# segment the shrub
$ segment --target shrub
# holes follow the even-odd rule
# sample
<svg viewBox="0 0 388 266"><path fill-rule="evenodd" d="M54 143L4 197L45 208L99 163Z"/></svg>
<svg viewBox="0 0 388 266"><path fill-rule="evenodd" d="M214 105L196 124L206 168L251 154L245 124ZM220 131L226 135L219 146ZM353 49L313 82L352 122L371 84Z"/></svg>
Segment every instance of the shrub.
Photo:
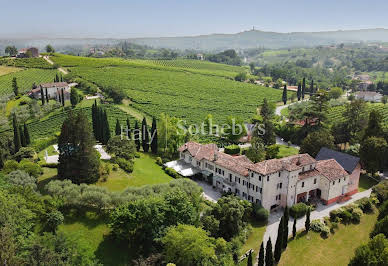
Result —
<svg viewBox="0 0 388 266"><path fill-rule="evenodd" d="M253 214L255 218L257 221L261 221L266 222L268 219L269 214L268 210L267 210L260 205L258 204L253 204Z"/></svg>
<svg viewBox="0 0 388 266"><path fill-rule="evenodd" d="M370 233L370 237L372 238L377 235L380 234L384 234L386 238L387 236L388 238L388 216L386 216L386 217L381 220L380 220L376 223L374 228L372 232Z"/></svg>
<svg viewBox="0 0 388 266"><path fill-rule="evenodd" d="M111 138L110 139L107 144L107 152L113 154L117 157L119 157L123 158L127 160L132 160L135 156L136 150L134 142L132 140L122 139L121 140L121 136L115 136Z"/></svg>
<svg viewBox="0 0 388 266"><path fill-rule="evenodd" d="M358 204L359 208L364 212L362 213L369 213L373 211L373 205L371 201L371 199L367 198L363 198L361 199L356 201L355 203Z"/></svg>
<svg viewBox="0 0 388 266"><path fill-rule="evenodd" d="M355 223L359 223L362 215L363 213L363 211L359 208L355 208L354 210L353 208L352 217L352 222Z"/></svg>
<svg viewBox="0 0 388 266"><path fill-rule="evenodd" d="M35 148L29 147L21 147L19 151L14 155L14 158L18 161L20 161L24 159L31 159L33 161L37 160L37 155L34 149Z"/></svg>
<svg viewBox="0 0 388 266"><path fill-rule="evenodd" d="M127 160L123 158L117 157L115 157L113 161L114 161L114 163L118 164L120 168L129 173L133 172L133 169L134 165L132 161Z"/></svg>
<svg viewBox="0 0 388 266"><path fill-rule="evenodd" d="M7 160L4 164L3 168L3 172L6 174L11 173L9 172L15 171L17 170L19 165L17 161L13 160Z"/></svg>
<svg viewBox="0 0 388 266"><path fill-rule="evenodd" d="M47 163L43 161L39 162L39 165L42 167L52 168L56 168L58 167L58 163Z"/></svg>
<svg viewBox="0 0 388 266"><path fill-rule="evenodd" d="M306 204L302 203L298 203L294 205L290 208L290 214L293 218L297 218L295 219L302 217L306 214L308 208L309 208Z"/></svg>
<svg viewBox="0 0 388 266"><path fill-rule="evenodd" d="M32 146L33 146L37 153L43 150L49 146L50 146L57 143L58 141L58 137L56 136L52 136L50 137L38 139L34 141Z"/></svg>
<svg viewBox="0 0 388 266"><path fill-rule="evenodd" d="M341 208L334 210L331 211L329 215L330 215L330 221L334 222L338 221L338 218L340 218L340 215L343 211L343 209Z"/></svg>
<svg viewBox="0 0 388 266"><path fill-rule="evenodd" d="M155 159L157 165L162 166L163 165L163 161L162 161L161 157L157 157L156 160Z"/></svg>
<svg viewBox="0 0 388 266"><path fill-rule="evenodd" d="M36 190L37 187L36 182L36 178L35 178L31 176L27 173L23 171L19 170L17 170L12 172L7 175L8 182L14 185L23 187L24 188L28 187L34 190Z"/></svg>
<svg viewBox="0 0 388 266"><path fill-rule="evenodd" d="M351 222L352 218L352 213L346 210L344 211L339 214L341 219L343 220L341 221L345 224L347 224Z"/></svg>
<svg viewBox="0 0 388 266"><path fill-rule="evenodd" d="M176 179L180 178L181 177L179 173L177 173L174 169L166 167L164 170L166 174Z"/></svg>
<svg viewBox="0 0 388 266"><path fill-rule="evenodd" d="M113 164L112 166L112 170L115 171L117 171L119 169L119 165L117 164Z"/></svg>
<svg viewBox="0 0 388 266"><path fill-rule="evenodd" d="M230 146L226 146L224 152L227 154L233 155L238 154L240 154L241 149L240 148L238 145L228 145Z"/></svg>
<svg viewBox="0 0 388 266"><path fill-rule="evenodd" d="M388 180L385 180L376 185L372 188L373 193L376 194L376 195L378 199L381 203L387 200L388 200Z"/></svg>
<svg viewBox="0 0 388 266"><path fill-rule="evenodd" d="M38 178L43 172L42 168L37 164L30 161L26 159L25 159L21 161L18 166L18 169L22 170L26 172L30 175L36 178Z"/></svg>
<svg viewBox="0 0 388 266"><path fill-rule="evenodd" d="M313 220L310 225L311 230L318 233L321 233L321 236L326 238L328 235L330 231L329 227L325 225L322 221L318 220Z"/></svg>

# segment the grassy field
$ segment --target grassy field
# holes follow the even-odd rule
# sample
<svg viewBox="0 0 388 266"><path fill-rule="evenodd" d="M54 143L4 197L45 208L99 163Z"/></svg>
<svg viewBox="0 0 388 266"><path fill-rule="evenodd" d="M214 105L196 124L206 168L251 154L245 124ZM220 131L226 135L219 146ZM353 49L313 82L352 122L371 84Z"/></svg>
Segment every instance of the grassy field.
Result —
<svg viewBox="0 0 388 266"><path fill-rule="evenodd" d="M20 68L12 67L0 65L0 76L6 75L12 73L17 72L23 70Z"/></svg>
<svg viewBox="0 0 388 266"><path fill-rule="evenodd" d="M26 70L20 71L0 76L0 96L13 93L12 86L12 79L16 76L19 88L19 92L22 93L31 90L33 83L38 84L46 82L52 82L58 70L34 69L28 69Z"/></svg>
<svg viewBox="0 0 388 266"><path fill-rule="evenodd" d="M242 254L241 255L248 251L248 250L252 249L254 250L253 255L254 260L258 253L260 248L261 243L263 239L266 228L266 223L253 221L250 223L252 227L252 230L247 240L244 244L241 249ZM247 259L242 260L239 265L243 266L247 265Z"/></svg>
<svg viewBox="0 0 388 266"><path fill-rule="evenodd" d="M372 214L370 215L364 215L361 220L360 224L353 224L345 226L341 224L334 235L330 235L327 239L323 239L318 233L310 232L306 236L304 233L300 233L295 240L290 241L286 250L282 255L279 265L334 265L338 266L347 265L354 254L356 248L369 240L369 233L372 230L377 219L377 214Z"/></svg>
<svg viewBox="0 0 388 266"><path fill-rule="evenodd" d="M278 152L277 158L281 158L286 157L293 155L295 155L299 153L299 150L295 148L290 146L290 147L283 145L278 145L280 149L279 150L279 154Z"/></svg>
<svg viewBox="0 0 388 266"><path fill-rule="evenodd" d="M53 66L49 64L46 60L40 57L36 58L6 58L0 59L0 65L4 65L9 66L27 68L34 68L49 69L53 69Z"/></svg>

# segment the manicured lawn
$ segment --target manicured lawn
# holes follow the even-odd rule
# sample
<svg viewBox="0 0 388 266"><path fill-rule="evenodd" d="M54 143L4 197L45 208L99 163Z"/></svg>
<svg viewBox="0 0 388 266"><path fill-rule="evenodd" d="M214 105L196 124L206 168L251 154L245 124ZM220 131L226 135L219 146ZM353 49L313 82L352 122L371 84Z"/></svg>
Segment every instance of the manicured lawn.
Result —
<svg viewBox="0 0 388 266"><path fill-rule="evenodd" d="M283 145L278 145L280 149L279 148L279 152L277 158L281 158L289 156L298 154L299 152L299 150L295 148L290 146L290 147Z"/></svg>
<svg viewBox="0 0 388 266"><path fill-rule="evenodd" d="M360 175L359 184L359 191L361 192L369 189L378 183L378 182L367 175L366 174L362 174Z"/></svg>
<svg viewBox="0 0 388 266"><path fill-rule="evenodd" d="M242 255L249 250L252 249L254 250L253 255L254 261L259 251L260 247L266 228L266 223L253 221L252 223L251 221L252 230L247 240L241 249L241 255ZM247 263L247 259L245 259L239 263L241 264L239 265L246 265Z"/></svg>
<svg viewBox="0 0 388 266"><path fill-rule="evenodd" d="M318 233L310 232L306 235L303 233L298 234L297 239L289 242L287 249L282 255L279 265L348 265L348 263L353 256L356 248L369 240L369 234L373 228L377 218L377 214L373 214L369 215L364 215L361 220L360 224L340 225L334 235L330 235L327 239L323 239Z"/></svg>
<svg viewBox="0 0 388 266"><path fill-rule="evenodd" d="M105 187L112 191L121 191L130 186L140 186L154 184L165 183L171 181L172 177L168 176L163 170L160 166L155 163L155 156L148 154L140 153L140 158L135 159L134 167L134 171L130 174L127 173L120 169L117 171L112 171L106 182L101 182L97 183L97 185Z"/></svg>
<svg viewBox="0 0 388 266"><path fill-rule="evenodd" d="M59 231L70 237L73 237L79 240L82 246L87 247L100 261L104 265L126 265L132 260L128 251L128 247L124 244L119 244L108 237L110 230L107 224L109 219L93 212L87 212L84 214L79 214L73 213L66 215L64 224L59 226Z"/></svg>
<svg viewBox="0 0 388 266"><path fill-rule="evenodd" d="M57 177L57 168L50 168L44 167L43 170L43 175L41 175L38 179L38 183L37 183L39 191L42 192L45 186L46 185L51 181Z"/></svg>

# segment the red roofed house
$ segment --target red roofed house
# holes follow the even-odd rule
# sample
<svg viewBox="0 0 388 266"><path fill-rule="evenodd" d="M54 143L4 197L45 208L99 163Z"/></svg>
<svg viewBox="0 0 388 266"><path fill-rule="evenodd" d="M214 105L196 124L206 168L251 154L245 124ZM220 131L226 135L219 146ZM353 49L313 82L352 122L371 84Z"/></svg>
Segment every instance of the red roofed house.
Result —
<svg viewBox="0 0 388 266"><path fill-rule="evenodd" d="M69 100L70 98L70 94L71 90L67 82L54 82L52 83L46 83L40 84L37 88L32 90L29 92L29 96L34 98L36 99L40 99L41 97L41 88L43 91L44 95L48 95L49 99L54 99L59 100L61 94L63 89L64 100Z"/></svg>
<svg viewBox="0 0 388 266"><path fill-rule="evenodd" d="M219 151L216 145L212 144L203 145L195 142L188 142L179 148L180 158L174 165L185 165L185 170L180 173L201 173L212 178L213 186L220 190L227 192L232 192L242 198L252 202L258 203L268 210L280 207L291 206L299 202L307 201L311 198L319 199L328 204L347 199L348 193L354 193L354 188L359 184L354 182L350 173L345 170L335 158L331 158L318 161L307 154L299 154L280 159L273 159L264 161L254 164L246 156L232 156ZM177 167L178 172L181 170Z"/></svg>
<svg viewBox="0 0 388 266"><path fill-rule="evenodd" d="M17 56L19 58L37 57L39 57L39 50L37 48L33 47L29 48L24 48L19 50Z"/></svg>

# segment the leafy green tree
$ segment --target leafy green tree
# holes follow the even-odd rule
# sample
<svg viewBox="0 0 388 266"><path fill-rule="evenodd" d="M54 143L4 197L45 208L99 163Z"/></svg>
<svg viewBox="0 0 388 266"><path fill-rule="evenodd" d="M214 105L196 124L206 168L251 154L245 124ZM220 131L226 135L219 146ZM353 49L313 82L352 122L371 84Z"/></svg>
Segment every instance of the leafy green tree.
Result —
<svg viewBox="0 0 388 266"><path fill-rule="evenodd" d="M258 259L258 266L264 266L265 259L264 248L264 242L262 242L260 248Z"/></svg>
<svg viewBox="0 0 388 266"><path fill-rule="evenodd" d="M384 132L382 128L382 117L378 110L374 109L373 108L369 115L369 119L367 128L365 129L364 138L375 137L380 137L384 136Z"/></svg>
<svg viewBox="0 0 388 266"><path fill-rule="evenodd" d="M54 53L55 51L53 47L49 44L45 47L47 53Z"/></svg>
<svg viewBox="0 0 388 266"><path fill-rule="evenodd" d="M272 249L272 245L271 238L269 238L269 240L267 242L266 248L265 261L265 265L268 266L273 266L274 264L274 259Z"/></svg>
<svg viewBox="0 0 388 266"><path fill-rule="evenodd" d="M307 153L313 157L314 159L322 147L330 148L333 149L334 147L334 137L327 130L321 129L322 130L315 131L309 134L308 135L303 141L301 145L300 152L301 153Z"/></svg>
<svg viewBox="0 0 388 266"><path fill-rule="evenodd" d="M252 162L256 163L262 161L266 158L266 152L264 144L261 138L257 137L253 137L251 140L251 147L247 150L246 155Z"/></svg>
<svg viewBox="0 0 388 266"><path fill-rule="evenodd" d="M272 119L275 113L275 111L276 107L272 104L268 103L267 98L264 98L260 110L260 114L263 119L263 120L268 119Z"/></svg>
<svg viewBox="0 0 388 266"><path fill-rule="evenodd" d="M13 115L13 125L14 141L15 153L18 152L22 145L21 146L21 141L20 130L18 122L16 116L15 112Z"/></svg>
<svg viewBox="0 0 388 266"><path fill-rule="evenodd" d="M158 152L158 139L157 128L156 119L157 118L153 117L151 131L151 139L152 137L151 144L151 150L153 154L157 154Z"/></svg>
<svg viewBox="0 0 388 266"><path fill-rule="evenodd" d="M134 143L132 139L121 138L121 136L115 136L111 138L110 139L107 144L107 151L111 154L115 155L115 156L123 158L127 160L131 160L135 158L136 148Z"/></svg>
<svg viewBox="0 0 388 266"><path fill-rule="evenodd" d="M13 77L12 81L12 85L13 91L15 96L18 96L19 92L19 88L17 82L17 78L15 77Z"/></svg>
<svg viewBox="0 0 388 266"><path fill-rule="evenodd" d="M244 125L244 121L241 118L230 116L227 117L226 125L223 129L221 133L224 137L226 137L229 141L233 143L237 143L240 139L242 137L246 135L246 129Z"/></svg>
<svg viewBox="0 0 388 266"><path fill-rule="evenodd" d="M10 56L16 56L18 52L17 48L14 46L7 46L5 49L5 53L9 55Z"/></svg>
<svg viewBox="0 0 388 266"><path fill-rule="evenodd" d="M345 110L343 114L343 116L345 119L345 123L342 124L346 126L345 127L346 137L345 142L350 140L354 138L363 131L365 127L366 127L368 122L368 118L366 106L365 102L362 100L354 100L345 106Z"/></svg>
<svg viewBox="0 0 388 266"><path fill-rule="evenodd" d="M338 87L334 87L330 89L329 94L329 98L332 99L336 99L340 98L343 92L344 91L340 88Z"/></svg>
<svg viewBox="0 0 388 266"><path fill-rule="evenodd" d="M354 257L349 261L349 266L356 266L379 265L388 265L388 241L383 234L379 234L367 243L362 245L356 249Z"/></svg>
<svg viewBox="0 0 388 266"><path fill-rule="evenodd" d="M362 142L360 148L360 157L366 171L373 174L379 170L383 169L387 160L386 155L388 151L388 146L387 142L384 138L372 137L365 138Z"/></svg>
<svg viewBox="0 0 388 266"><path fill-rule="evenodd" d="M378 221L377 222L374 227L373 231L370 233L370 237L372 238L380 234L383 234L387 239L388 237L388 216L387 216L382 219Z"/></svg>
<svg viewBox="0 0 388 266"><path fill-rule="evenodd" d="M251 73L253 74L255 70L255 65L252 61L249 65Z"/></svg>
<svg viewBox="0 0 388 266"><path fill-rule="evenodd" d="M247 78L247 74L245 72L242 72L238 73L235 77L235 81L244 82Z"/></svg>
<svg viewBox="0 0 388 266"><path fill-rule="evenodd" d="M121 136L121 126L119 121L117 117L116 121L115 132L116 136Z"/></svg>
<svg viewBox="0 0 388 266"><path fill-rule="evenodd" d="M70 112L68 116L63 123L60 135L58 139L59 156L58 173L59 178L72 180L75 184L86 183L94 183L99 179L100 175L99 169L100 163L97 152L94 148L95 141L91 133L91 130L89 122L85 115L81 111L76 114Z"/></svg>
<svg viewBox="0 0 388 266"><path fill-rule="evenodd" d="M287 102L287 85L284 85L282 97L282 100L284 104L285 106Z"/></svg>
<svg viewBox="0 0 388 266"><path fill-rule="evenodd" d="M141 134L142 138L142 147L144 152L148 152L149 150L149 144L150 146L149 139L149 133L147 123L145 117L144 117L142 121L142 130Z"/></svg>
<svg viewBox="0 0 388 266"><path fill-rule="evenodd" d="M305 228L305 229L307 233L310 229L310 215L311 211L310 208L308 208L306 213Z"/></svg>
<svg viewBox="0 0 388 266"><path fill-rule="evenodd" d="M53 233L56 233L58 226L62 224L64 222L64 218L63 214L59 211L57 210L53 210L53 211L48 213L47 215L46 224L48 230Z"/></svg>
<svg viewBox="0 0 388 266"><path fill-rule="evenodd" d="M168 228L166 235L161 240L164 247L164 251L167 261L171 261L178 265L199 265L197 266L206 265L226 265L233 262L226 241L221 238L216 239L207 235L206 231L200 228L195 227L191 225L186 225L180 224L180 225Z"/></svg>
<svg viewBox="0 0 388 266"><path fill-rule="evenodd" d="M17 171L13 171L6 176L7 181L11 184L25 188L30 188L28 189L36 190L37 188L36 182L37 182L36 178L30 175L24 171L20 170L15 170Z"/></svg>

